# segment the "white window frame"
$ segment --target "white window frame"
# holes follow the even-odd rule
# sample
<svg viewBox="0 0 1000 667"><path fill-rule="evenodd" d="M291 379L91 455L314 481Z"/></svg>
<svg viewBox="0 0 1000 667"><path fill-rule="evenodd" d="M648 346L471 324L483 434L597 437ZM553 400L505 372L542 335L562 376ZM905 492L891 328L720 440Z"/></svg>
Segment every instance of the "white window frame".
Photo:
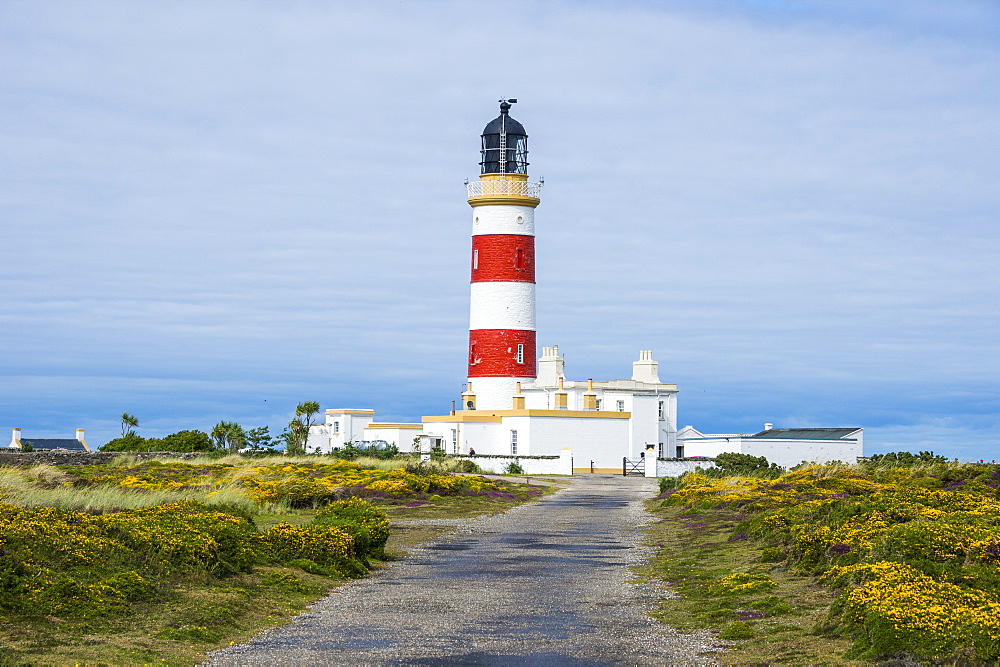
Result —
<svg viewBox="0 0 1000 667"><path fill-rule="evenodd" d="M617 403L617 411L620 412L625 412L625 401L623 400L618 400Z"/></svg>
<svg viewBox="0 0 1000 667"><path fill-rule="evenodd" d="M664 409L664 401L659 401L658 404L658 416L659 420L663 420L665 418L664 415L665 414Z"/></svg>
<svg viewBox="0 0 1000 667"><path fill-rule="evenodd" d="M601 408L602 399L597 398L595 401L595 409L600 412Z"/></svg>
<svg viewBox="0 0 1000 667"><path fill-rule="evenodd" d="M480 250L476 249L473 252L473 270L478 270L479 258L479 251Z"/></svg>
<svg viewBox="0 0 1000 667"><path fill-rule="evenodd" d="M334 421L333 424L333 433L337 434L337 433L341 432L339 430L339 421Z"/></svg>
<svg viewBox="0 0 1000 667"><path fill-rule="evenodd" d="M518 344L516 354L516 361L519 365L524 363L524 344Z"/></svg>
<svg viewBox="0 0 1000 667"><path fill-rule="evenodd" d="M517 455L517 449L518 441L517 429L512 429L510 432L511 451L511 455Z"/></svg>

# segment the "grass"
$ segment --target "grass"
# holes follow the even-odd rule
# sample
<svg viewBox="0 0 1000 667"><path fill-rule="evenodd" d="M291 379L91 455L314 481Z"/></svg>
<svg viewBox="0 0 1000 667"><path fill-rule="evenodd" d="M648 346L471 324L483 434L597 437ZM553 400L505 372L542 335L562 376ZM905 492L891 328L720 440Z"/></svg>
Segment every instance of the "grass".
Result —
<svg viewBox="0 0 1000 667"><path fill-rule="evenodd" d="M661 507L661 501L650 501L649 507L660 519L648 529L647 537L658 553L649 564L635 570L641 577L661 581L681 597L662 601L652 615L663 623L681 630L708 629L719 632L718 652L710 656L730 664L814 664L818 663L857 664L839 658L853 645L850 639L818 633L836 596L835 592L814 582L814 577L798 575L769 563L764 547L745 540L731 540L735 528L744 518L730 509L693 509L678 506ZM742 595L720 595L711 585L734 571L765 575L776 583L776 587ZM750 637L740 640L745 626Z"/></svg>
<svg viewBox="0 0 1000 667"><path fill-rule="evenodd" d="M188 665L202 662L209 651L249 639L267 628L286 623L332 589L344 583L344 579L313 574L294 567L256 567L253 572L225 577L191 576L161 592L154 600L138 603L133 613L89 619L47 616L31 617L0 613L0 665L27 664L153 664ZM78 510L105 510L147 506L190 499L217 504L231 503L250 509L260 530L284 522L299 525L309 523L317 512L311 508L293 508L283 503L256 505L236 486L155 490L65 486L71 476L56 466L36 466L30 469L0 468L0 496L22 506L53 506ZM447 526L407 525L408 520L432 518L464 518L499 513L555 490L549 486L527 485L503 480L504 495L423 497L373 501L388 514L393 523L386 549L389 561L406 553L413 545L433 539L453 529ZM226 461L227 457L190 463L238 465L239 470L281 462L272 458ZM132 467L136 462L124 454L117 462ZM375 569L390 566L385 562L371 561ZM329 457L307 457L328 463ZM288 461L303 464L303 457Z"/></svg>
<svg viewBox="0 0 1000 667"><path fill-rule="evenodd" d="M0 664L151 664L190 665L203 661L210 650L248 639L266 628L286 622L337 584L333 580L290 568L261 568L257 573L230 577L219 582L193 581L172 590L160 600L147 604L137 613L126 616L84 620L49 616L20 622L0 617ZM269 585L267 575L275 572L294 576L298 586L274 577Z"/></svg>
<svg viewBox="0 0 1000 667"><path fill-rule="evenodd" d="M235 480L220 487L176 490L157 490L124 488L111 486L79 487L65 485L73 477L56 466L42 464L25 469L9 467L0 467L0 500L24 507L52 507L82 511L103 511L139 508L185 500L193 500L212 505L237 506L254 513L260 510L259 505L247 496ZM134 464L130 457L115 457L126 467ZM265 508L268 512L281 512L281 503ZM117 467L109 464L108 468Z"/></svg>

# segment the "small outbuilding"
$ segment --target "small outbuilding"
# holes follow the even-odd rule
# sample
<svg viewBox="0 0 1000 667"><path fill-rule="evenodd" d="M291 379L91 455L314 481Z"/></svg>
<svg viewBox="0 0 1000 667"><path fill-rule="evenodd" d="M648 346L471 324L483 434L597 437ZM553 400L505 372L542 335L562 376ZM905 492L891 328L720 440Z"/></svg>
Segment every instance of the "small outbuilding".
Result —
<svg viewBox="0 0 1000 667"><path fill-rule="evenodd" d="M33 451L54 450L61 450L91 452L84 438L84 429L76 429L76 439L62 438L38 438L22 439L22 432L20 428L13 428L12 440L6 449L17 450L23 450L25 444L30 444Z"/></svg>
<svg viewBox="0 0 1000 667"><path fill-rule="evenodd" d="M698 457L713 458L722 453L730 452L764 457L770 462L789 469L803 462L828 463L835 461L854 464L863 453L863 429L858 427L805 428L776 429L768 422L760 433L752 434L703 434L691 426L684 426L677 434L677 445L673 453L675 458L687 458Z"/></svg>

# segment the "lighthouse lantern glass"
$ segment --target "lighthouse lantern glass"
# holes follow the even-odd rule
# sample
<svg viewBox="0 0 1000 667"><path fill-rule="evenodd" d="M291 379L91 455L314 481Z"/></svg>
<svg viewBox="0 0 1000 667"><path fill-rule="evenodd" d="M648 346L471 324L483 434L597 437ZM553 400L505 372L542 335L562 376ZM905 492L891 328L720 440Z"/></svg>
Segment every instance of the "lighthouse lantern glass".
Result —
<svg viewBox="0 0 1000 667"><path fill-rule="evenodd" d="M507 114L508 105L501 105L501 115L488 124L482 134L482 151L481 174L509 173L527 174L528 160L527 135L522 125Z"/></svg>

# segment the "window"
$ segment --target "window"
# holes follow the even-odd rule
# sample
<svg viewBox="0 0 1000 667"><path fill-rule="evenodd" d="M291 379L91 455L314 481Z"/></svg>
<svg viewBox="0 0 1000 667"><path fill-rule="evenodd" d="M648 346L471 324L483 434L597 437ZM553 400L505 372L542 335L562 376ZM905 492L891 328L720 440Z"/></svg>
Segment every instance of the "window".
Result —
<svg viewBox="0 0 1000 667"><path fill-rule="evenodd" d="M516 251L515 265L518 270L524 270L524 250L519 248Z"/></svg>
<svg viewBox="0 0 1000 667"><path fill-rule="evenodd" d="M523 364L524 362L524 344L517 344L516 363Z"/></svg>
<svg viewBox="0 0 1000 667"><path fill-rule="evenodd" d="M660 442L658 446L658 458L663 458L664 443Z"/></svg>
<svg viewBox="0 0 1000 667"><path fill-rule="evenodd" d="M339 421L334 421L333 424L333 432L335 433L339 433Z"/></svg>
<svg viewBox="0 0 1000 667"><path fill-rule="evenodd" d="M595 404L595 409L599 411L601 410L601 399L596 399Z"/></svg>
<svg viewBox="0 0 1000 667"><path fill-rule="evenodd" d="M665 419L664 418L664 402L660 401L658 405L658 418L661 420Z"/></svg>
<svg viewBox="0 0 1000 667"><path fill-rule="evenodd" d="M517 452L517 430L510 430L511 448L511 454L516 456Z"/></svg>
<svg viewBox="0 0 1000 667"><path fill-rule="evenodd" d="M470 347L470 354L469 361L470 365L476 364L476 355L475 357L476 349L476 344L471 342Z"/></svg>
<svg viewBox="0 0 1000 667"><path fill-rule="evenodd" d="M684 447L682 446L676 446L675 449L676 458L684 458Z"/></svg>
<svg viewBox="0 0 1000 667"><path fill-rule="evenodd" d="M617 403L617 411L622 412L626 411L625 410L625 401L623 400L618 400Z"/></svg>
<svg viewBox="0 0 1000 667"><path fill-rule="evenodd" d="M457 429L451 429L451 433L452 451L453 455L458 453L457 437Z"/></svg>
<svg viewBox="0 0 1000 667"><path fill-rule="evenodd" d="M477 249L473 251L473 269L476 270L478 269L479 250Z"/></svg>

